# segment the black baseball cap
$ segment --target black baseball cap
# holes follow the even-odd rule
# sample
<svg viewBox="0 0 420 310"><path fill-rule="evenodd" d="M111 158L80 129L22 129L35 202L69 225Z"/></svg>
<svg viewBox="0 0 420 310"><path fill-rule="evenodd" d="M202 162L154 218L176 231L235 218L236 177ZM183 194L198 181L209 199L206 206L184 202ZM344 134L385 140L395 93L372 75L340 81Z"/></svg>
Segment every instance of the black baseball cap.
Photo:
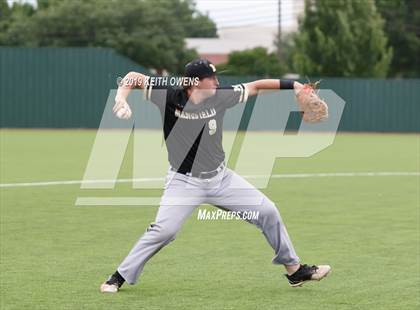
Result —
<svg viewBox="0 0 420 310"><path fill-rule="evenodd" d="M216 69L215 65L208 60L206 59L197 59L188 63L185 67L185 71L184 76L193 78L197 77L201 79L209 77L216 75Z"/></svg>

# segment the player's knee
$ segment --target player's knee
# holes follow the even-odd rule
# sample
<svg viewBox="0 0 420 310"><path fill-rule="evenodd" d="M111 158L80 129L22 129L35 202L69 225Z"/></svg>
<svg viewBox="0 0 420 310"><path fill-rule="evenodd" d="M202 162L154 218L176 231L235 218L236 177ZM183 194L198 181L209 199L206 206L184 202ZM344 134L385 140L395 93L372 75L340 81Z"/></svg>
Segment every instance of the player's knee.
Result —
<svg viewBox="0 0 420 310"><path fill-rule="evenodd" d="M260 208L260 211L258 221L260 226L271 226L277 224L280 220L280 215L278 210L276 206L272 201L268 199L264 199L264 202L262 208Z"/></svg>
<svg viewBox="0 0 420 310"><path fill-rule="evenodd" d="M156 237L158 242L169 242L175 239L177 231L179 230L174 227L164 226L160 226L158 230L157 231Z"/></svg>

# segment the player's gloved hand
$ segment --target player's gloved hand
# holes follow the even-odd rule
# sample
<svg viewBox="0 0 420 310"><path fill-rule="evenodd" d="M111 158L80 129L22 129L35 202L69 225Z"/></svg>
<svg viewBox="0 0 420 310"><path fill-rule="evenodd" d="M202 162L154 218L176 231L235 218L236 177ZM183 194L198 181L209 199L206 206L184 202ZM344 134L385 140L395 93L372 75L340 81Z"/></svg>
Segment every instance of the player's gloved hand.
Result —
<svg viewBox="0 0 420 310"><path fill-rule="evenodd" d="M132 113L132 112L125 98L124 98L117 96L115 99L115 104L113 108L113 113L120 119L128 119L131 117Z"/></svg>
<svg viewBox="0 0 420 310"><path fill-rule="evenodd" d="M303 114L303 119L305 122L314 123L322 121L328 118L328 107L325 101L321 99L316 91L316 87L318 86L319 82L309 83L305 84L296 91L296 99L299 106Z"/></svg>

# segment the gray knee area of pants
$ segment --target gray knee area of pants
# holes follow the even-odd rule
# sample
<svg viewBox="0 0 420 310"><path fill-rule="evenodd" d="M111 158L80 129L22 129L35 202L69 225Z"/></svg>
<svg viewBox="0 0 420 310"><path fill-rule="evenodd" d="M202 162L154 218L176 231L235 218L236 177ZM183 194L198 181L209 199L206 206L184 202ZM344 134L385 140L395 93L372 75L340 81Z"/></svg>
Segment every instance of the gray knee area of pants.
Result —
<svg viewBox="0 0 420 310"><path fill-rule="evenodd" d="M179 227L172 225L153 224L153 226L151 225L148 229L146 233L146 234L151 236L154 240L154 242L159 243L168 243L174 240L179 229Z"/></svg>
<svg viewBox="0 0 420 310"><path fill-rule="evenodd" d="M257 227L263 230L265 228L270 227L282 222L279 211L277 209L274 203L270 200L264 197L262 209L261 207L259 210L259 214L258 219L253 222Z"/></svg>

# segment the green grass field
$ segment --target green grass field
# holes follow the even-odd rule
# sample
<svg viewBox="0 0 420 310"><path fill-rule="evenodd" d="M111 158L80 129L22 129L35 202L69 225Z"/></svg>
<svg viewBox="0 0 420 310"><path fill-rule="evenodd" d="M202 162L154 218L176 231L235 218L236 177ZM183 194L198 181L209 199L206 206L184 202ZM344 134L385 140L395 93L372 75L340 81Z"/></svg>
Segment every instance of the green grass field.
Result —
<svg viewBox="0 0 420 310"><path fill-rule="evenodd" d="M325 280L295 289L288 287L282 267L271 264L272 252L263 235L253 225L238 221L198 221L195 213L187 222L175 241L165 248L148 263L138 285L124 287L118 295L99 294L99 285L116 267L155 216L158 207L74 206L76 198L82 196L116 196L159 195L159 191L134 190L129 183L118 184L114 190L81 190L79 185L58 185L1 188L1 309L415 309L419 309L420 267L419 228L420 176L369 176L272 179L265 192L278 206L299 256L306 263L330 263L334 272ZM1 183L33 182L82 179L95 136L95 131L73 130L1 130ZM329 148L310 158L277 159L274 173L395 172L420 172L420 135L340 134ZM131 177L131 157L128 151L119 178Z"/></svg>

